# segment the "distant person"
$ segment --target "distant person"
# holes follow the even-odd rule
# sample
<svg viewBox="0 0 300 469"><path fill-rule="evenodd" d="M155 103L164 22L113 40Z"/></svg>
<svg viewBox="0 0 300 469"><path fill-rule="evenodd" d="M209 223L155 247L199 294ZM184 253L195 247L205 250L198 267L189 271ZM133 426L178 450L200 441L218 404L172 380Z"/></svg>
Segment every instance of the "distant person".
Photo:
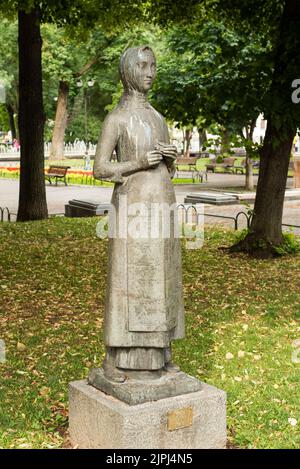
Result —
<svg viewBox="0 0 300 469"><path fill-rule="evenodd" d="M14 138L13 143L12 145L14 149L16 149L17 152L20 148L20 145L17 139L15 139Z"/></svg>

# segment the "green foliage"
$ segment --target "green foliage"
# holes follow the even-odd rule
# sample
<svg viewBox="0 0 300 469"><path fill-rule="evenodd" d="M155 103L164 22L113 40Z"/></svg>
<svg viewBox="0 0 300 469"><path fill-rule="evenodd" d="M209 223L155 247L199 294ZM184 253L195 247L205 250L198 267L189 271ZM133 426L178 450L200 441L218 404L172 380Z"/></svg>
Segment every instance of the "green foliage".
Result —
<svg viewBox="0 0 300 469"><path fill-rule="evenodd" d="M40 15L41 23L54 23L61 26L67 26L74 35L84 37L86 32L95 26L95 24L100 23L108 29L116 28L116 30L122 25L134 20L139 19L143 16L144 8L143 2L116 0L109 2L105 0L46 0L42 1L34 0L0 0L0 5L3 15L10 17L14 17L19 9L28 12L34 8L39 9Z"/></svg>
<svg viewBox="0 0 300 469"><path fill-rule="evenodd" d="M262 239L256 239L251 245L253 250L257 249L266 250L267 250L274 247L268 242L264 239L260 238ZM253 233L250 229L244 229L242 230L236 234L235 239L236 243L235 244L240 242L244 240L245 238Z"/></svg>
<svg viewBox="0 0 300 469"><path fill-rule="evenodd" d="M199 20L186 27L174 27L167 35L167 52L158 70L158 81L154 90L154 97L157 107L168 117L178 122L182 125L195 125L201 115L205 127L215 122L227 129L235 132L239 131L251 121L255 120L262 108L263 98L270 84L272 65L270 61L271 45L263 32L247 34L229 28L224 22L215 20L205 21Z"/></svg>
<svg viewBox="0 0 300 469"><path fill-rule="evenodd" d="M6 97L6 103L10 105L17 114L18 108L18 57L17 34L17 25L15 21L10 21L0 17L0 40L1 44L0 51L0 79L5 83ZM4 124L6 120L4 116L4 109L2 106L1 115L1 120Z"/></svg>
<svg viewBox="0 0 300 469"><path fill-rule="evenodd" d="M195 20L195 17L204 17L208 14L202 6L203 4L210 3L202 0L163 0L165 1L157 0L146 1L142 2L145 4L145 13L149 19L159 24L164 27L173 25L175 23L185 25Z"/></svg>
<svg viewBox="0 0 300 469"><path fill-rule="evenodd" d="M79 71L91 56L90 47L90 43L85 43L85 47L83 47L83 42L76 41L69 38L65 29L52 24L46 24L41 27L41 32L43 39L43 73L46 80L52 79L57 85L59 80L69 82L75 80L74 73Z"/></svg>
<svg viewBox="0 0 300 469"><path fill-rule="evenodd" d="M294 234L290 233L284 233L283 236L283 242L280 246L276 246L275 245L274 250L279 256L290 255L296 254L300 252L300 245L299 238L297 238Z"/></svg>
<svg viewBox="0 0 300 469"><path fill-rule="evenodd" d="M81 112L76 114L72 120L71 124L67 127L65 137L65 142L68 143L74 142L75 138L76 139L84 141L85 139L85 131L83 123L85 118L83 112ZM94 144L97 143L101 129L101 125L99 121L99 116L95 115L89 115L88 120L88 136L87 134L88 141Z"/></svg>
<svg viewBox="0 0 300 469"><path fill-rule="evenodd" d="M292 83L300 74L300 38L299 34L300 16L300 3L289 0L249 0L242 2L238 0L211 0L215 7L212 11L212 15L233 26L236 31L243 31L246 35L256 33L262 34L271 46L271 53L266 59L266 66L273 70L272 79L272 84L263 98L263 110L267 120L271 120L279 135L278 139L285 139L289 132L300 126L300 105L293 103L291 97L293 89Z"/></svg>
<svg viewBox="0 0 300 469"><path fill-rule="evenodd" d="M51 139L55 117L56 103L54 99L57 95L58 82L62 80L69 84L69 116L65 142L71 142L77 139L85 140L84 113L84 92L87 92L88 124L88 139L94 143L99 139L100 125L108 111L115 107L122 93L123 89L119 79L118 69L120 56L127 47L143 43L149 43L160 51L160 33L158 29L153 27L140 26L129 29L125 28L117 33L107 33L99 26L89 31L85 38L70 37L66 29L48 24L41 27L44 40L43 46L44 94L45 109L48 118L45 135L47 140ZM90 88L87 83L91 78L95 84ZM81 81L82 87L76 86Z"/></svg>
<svg viewBox="0 0 300 469"><path fill-rule="evenodd" d="M132 26L135 20L143 19L144 6L142 2L117 0L113 2L94 0L69 0L65 1L55 0L37 2L33 0L16 1L12 0L0 1L0 6L6 19L0 19L0 35L1 43L6 45L0 50L0 78L6 81L12 107L18 113L18 74L17 25L15 21L19 8L28 12L33 8L39 9L43 42L43 80L44 106L46 117L45 139L50 140L56 109L56 100L59 80L66 81L69 85L69 107L71 111L78 95L82 92L75 84L84 74L85 83L92 77L95 81L95 87L90 91L91 103L96 102L89 107L91 134L91 140L95 141L96 120L103 121L106 112L105 108L109 103L118 83L118 65L114 66L114 62L124 49L136 41L148 42L146 38L151 40L151 32L155 27L148 28L149 32L143 27ZM71 112L69 137L74 134L74 130L81 130L75 122Z"/></svg>
<svg viewBox="0 0 300 469"><path fill-rule="evenodd" d="M252 159L259 159L260 155L260 152L262 148L262 144L257 142L254 142L251 137L246 137L243 135L231 135L230 139L233 147L244 147L245 150L248 157Z"/></svg>
<svg viewBox="0 0 300 469"><path fill-rule="evenodd" d="M271 243L264 239L259 239L252 243L252 250L258 249L267 250L271 249L276 256L280 256L293 255L300 253L300 242L299 238L292 233L283 233L283 240L281 244L277 246L272 245ZM239 231L235 234L235 244L236 244L242 241L249 235L251 235L252 231L247 229Z"/></svg>
<svg viewBox="0 0 300 469"><path fill-rule="evenodd" d="M186 121L195 122L195 114L203 114L208 120L215 119L227 127L240 128L253 119L262 111L278 131L279 139L285 139L288 133L300 126L300 105L292 102L292 83L300 74L300 38L299 34L300 14L300 2L280 0L204 0L198 3L191 0L180 2L164 2L160 7L157 0L150 2L150 10L158 9L154 16L157 22L175 24L180 23L179 27L175 26L169 47L176 55L168 54L165 67L164 86L160 86L161 90L169 90L169 101L165 100L159 90L156 98L162 109L171 109L172 118L179 122ZM173 66L178 70L178 76L172 72Z"/></svg>
<svg viewBox="0 0 300 469"><path fill-rule="evenodd" d="M248 229L242 229L244 230L240 230L235 233L235 243L237 243L245 239L246 236L248 235L249 231Z"/></svg>
<svg viewBox="0 0 300 469"><path fill-rule="evenodd" d="M43 44L43 70L45 111L48 118L46 133L46 138L51 140L51 136L53 128L56 109L56 103L59 80L68 83L69 89L68 101L69 107L69 133L66 140L69 141L68 136L72 135L77 126L79 130L80 135L76 135L72 138L84 139L84 114L83 89L88 87L88 96L89 104L95 97L98 102L98 106L89 107L89 123L92 127L94 120L103 118L104 107L109 97L105 99L103 105L103 96L99 97L99 87L95 79L100 66L102 50L107 46L109 40L99 28L91 31L85 41L78 39L73 39L68 36L65 28L58 27L54 25L49 24L42 26ZM93 89L89 89L86 82L93 77L95 84ZM76 84L80 81L85 85L80 88ZM81 121L81 125L75 124L80 115ZM93 139L91 140L95 141L95 136L92 131Z"/></svg>
<svg viewBox="0 0 300 469"><path fill-rule="evenodd" d="M4 131L6 132L10 129L9 124L8 114L6 108L7 107L3 104L0 104L0 131Z"/></svg>

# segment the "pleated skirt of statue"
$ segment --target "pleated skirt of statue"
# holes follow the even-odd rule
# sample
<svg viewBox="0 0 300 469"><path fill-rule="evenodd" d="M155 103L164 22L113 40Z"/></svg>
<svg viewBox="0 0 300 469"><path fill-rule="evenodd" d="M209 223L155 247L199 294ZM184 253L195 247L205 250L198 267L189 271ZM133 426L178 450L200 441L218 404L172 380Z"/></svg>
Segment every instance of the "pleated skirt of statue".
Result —
<svg viewBox="0 0 300 469"><path fill-rule="evenodd" d="M114 237L109 239L109 263L105 310L104 333L106 346L115 348L115 362L118 367L128 369L161 369L165 363L165 349L169 347L171 340L184 337L184 310L183 303L180 238L176 236L177 226L176 200L173 186L164 162L157 167L147 171L141 171L129 176L124 184L116 184L112 198L112 203L115 209Z"/></svg>

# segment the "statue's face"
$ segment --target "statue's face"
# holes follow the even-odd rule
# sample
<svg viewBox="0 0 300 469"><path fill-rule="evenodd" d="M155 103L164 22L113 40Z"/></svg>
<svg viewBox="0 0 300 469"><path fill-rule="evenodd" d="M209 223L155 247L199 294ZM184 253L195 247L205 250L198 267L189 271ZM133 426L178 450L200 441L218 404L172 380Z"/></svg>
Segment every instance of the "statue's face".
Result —
<svg viewBox="0 0 300 469"><path fill-rule="evenodd" d="M154 56L152 52L148 50L138 52L136 63L134 67L134 84L137 90L144 93L148 91L151 87L154 80L156 76L156 61Z"/></svg>

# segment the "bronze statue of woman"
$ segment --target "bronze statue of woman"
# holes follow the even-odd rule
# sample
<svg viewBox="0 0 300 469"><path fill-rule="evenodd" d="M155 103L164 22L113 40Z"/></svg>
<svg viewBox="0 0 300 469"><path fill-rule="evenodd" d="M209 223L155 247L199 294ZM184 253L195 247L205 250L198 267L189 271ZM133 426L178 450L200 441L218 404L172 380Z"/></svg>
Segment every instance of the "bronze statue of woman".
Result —
<svg viewBox="0 0 300 469"><path fill-rule="evenodd" d="M108 380L120 383L131 378L157 378L163 374L176 372L180 369L172 363L171 350L171 340L184 337L184 315L182 285L180 240L175 234L176 217L173 210L170 216L171 229L168 236L149 236L138 239L132 236L118 235L109 239L109 267L104 320L104 339L106 347L106 354L103 366L104 375ZM174 206L176 202L174 190L171 179L175 170L176 147L170 144L167 125L162 115L151 106L147 99L147 92L151 87L156 75L156 61L152 49L146 46L127 49L120 59L120 71L124 92L118 105L105 119L96 152L94 167L94 176L98 179L111 181L115 183L112 200L117 216L122 214L122 200L126 199L127 208L139 202L150 209L143 219L146 223L149 219L149 213L154 205ZM129 210L124 214L128 227L134 218ZM117 162L111 161L114 150L117 156Z"/></svg>

